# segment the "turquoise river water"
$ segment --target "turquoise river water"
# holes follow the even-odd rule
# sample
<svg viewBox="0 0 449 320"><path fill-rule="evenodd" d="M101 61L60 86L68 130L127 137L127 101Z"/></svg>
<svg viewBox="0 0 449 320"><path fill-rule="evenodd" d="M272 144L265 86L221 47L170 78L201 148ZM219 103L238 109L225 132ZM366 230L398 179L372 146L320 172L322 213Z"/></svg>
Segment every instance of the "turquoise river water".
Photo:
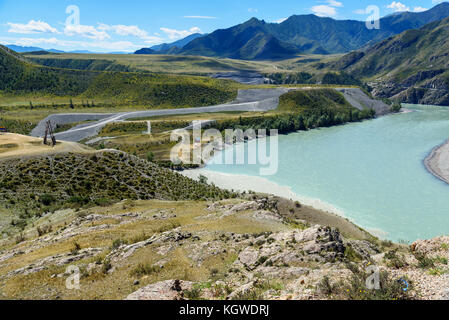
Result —
<svg viewBox="0 0 449 320"><path fill-rule="evenodd" d="M449 107L410 105L403 105L414 112L391 115L364 122L279 136L279 169L275 175L262 177L281 186L290 187L291 191L302 197L320 200L330 205L350 220L384 238L411 241L449 234L449 185L436 178L426 170L423 161L432 149L449 138ZM212 163L207 166L207 171L249 176L259 176L259 167L255 165L221 165ZM247 148L243 143L233 148Z"/></svg>

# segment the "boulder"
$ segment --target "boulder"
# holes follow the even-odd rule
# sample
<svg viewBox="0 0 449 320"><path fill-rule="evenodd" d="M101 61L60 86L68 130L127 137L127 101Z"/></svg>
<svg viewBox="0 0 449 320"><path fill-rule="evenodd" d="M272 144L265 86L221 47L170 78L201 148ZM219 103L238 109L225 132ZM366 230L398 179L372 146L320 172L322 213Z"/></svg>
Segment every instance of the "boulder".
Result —
<svg viewBox="0 0 449 320"><path fill-rule="evenodd" d="M129 295L126 299L127 300L184 300L184 291L191 290L193 286L192 282L177 280L169 280L165 281L159 282L149 285Z"/></svg>

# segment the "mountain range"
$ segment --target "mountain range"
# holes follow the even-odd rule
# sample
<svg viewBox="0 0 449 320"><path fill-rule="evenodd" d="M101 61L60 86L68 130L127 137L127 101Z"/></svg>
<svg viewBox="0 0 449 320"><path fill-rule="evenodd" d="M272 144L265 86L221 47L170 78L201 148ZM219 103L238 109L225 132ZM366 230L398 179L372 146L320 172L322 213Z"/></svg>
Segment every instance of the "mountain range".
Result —
<svg viewBox="0 0 449 320"><path fill-rule="evenodd" d="M312 15L295 15L280 23L270 23L253 18L246 22L227 29L221 29L204 36L199 36L188 42L183 40L186 44L181 48L174 50L171 46L164 53L187 55L196 55L249 60L258 59L273 59L284 58L298 54L327 54L344 53L364 47L398 34L406 30L419 28L429 23L443 19L449 16L449 3L442 3L425 12L404 12L390 15L380 19L380 29L368 29L365 22L353 20L340 20ZM152 54L160 52L154 48L140 50L136 53Z"/></svg>
<svg viewBox="0 0 449 320"><path fill-rule="evenodd" d="M21 53L28 52L32 52L45 51L53 53L64 53L64 51L54 49L50 49L48 50L38 47L26 46L10 45L6 45L6 47L16 52Z"/></svg>
<svg viewBox="0 0 449 320"><path fill-rule="evenodd" d="M60 53L70 53L91 54L95 54L95 52L92 52L87 50L83 50L65 51L54 49L44 49L39 47L27 46L23 46L15 45L9 44L11 45L6 45L4 46L16 52L20 53L39 52ZM128 54L125 52L111 52L107 54Z"/></svg>
<svg viewBox="0 0 449 320"><path fill-rule="evenodd" d="M419 29L409 30L374 45L368 49L352 52L335 61L327 63L326 67L333 70L341 70L367 82L373 88L372 93L379 97L394 98L403 102L425 104L449 105L449 17L440 21L433 22Z"/></svg>

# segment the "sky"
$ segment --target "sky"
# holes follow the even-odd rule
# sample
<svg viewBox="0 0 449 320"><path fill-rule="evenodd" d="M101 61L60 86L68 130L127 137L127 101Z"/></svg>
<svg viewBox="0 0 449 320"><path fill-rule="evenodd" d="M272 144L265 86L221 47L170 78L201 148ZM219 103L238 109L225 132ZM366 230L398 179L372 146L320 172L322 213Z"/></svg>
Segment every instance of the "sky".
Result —
<svg viewBox="0 0 449 320"><path fill-rule="evenodd" d="M228 0L224 1L208 0L167 0L163 1L145 0L41 0L37 1L27 0L0 0L0 43L39 47L46 49L57 49L65 51L82 50L97 52L132 52L138 49L162 43L169 43L183 38L193 33L210 33L217 29L227 28L246 21L253 17L270 22L278 23L295 14L312 14L340 19L366 20L370 14L366 14L366 7L373 5L378 6L381 16L403 11L424 11L443 1L435 0L311 0Z"/></svg>

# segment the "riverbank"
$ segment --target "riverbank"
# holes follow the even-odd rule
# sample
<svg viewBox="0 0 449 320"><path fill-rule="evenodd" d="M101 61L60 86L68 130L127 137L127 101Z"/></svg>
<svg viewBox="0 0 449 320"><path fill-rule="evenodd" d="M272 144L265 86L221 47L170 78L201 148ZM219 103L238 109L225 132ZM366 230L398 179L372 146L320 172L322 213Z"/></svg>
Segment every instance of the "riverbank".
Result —
<svg viewBox="0 0 449 320"><path fill-rule="evenodd" d="M426 165L427 170L439 179L449 184L449 139L444 143L436 147L432 150L430 154L424 161L425 167Z"/></svg>
<svg viewBox="0 0 449 320"><path fill-rule="evenodd" d="M299 202L301 204L302 212L297 218L304 220L311 224L324 225L338 228L341 232L347 236L358 238L365 238L373 235L377 237L384 238L385 234L381 231L371 230L365 230L347 219L342 211L318 199L312 199L300 196L293 192L290 187L285 186L281 186L264 178L251 176L241 175L227 174L211 171L204 168L187 170L178 173L195 180L199 180L200 175L207 178L208 183L213 184L220 188L242 192L253 192L273 195L281 198Z"/></svg>

